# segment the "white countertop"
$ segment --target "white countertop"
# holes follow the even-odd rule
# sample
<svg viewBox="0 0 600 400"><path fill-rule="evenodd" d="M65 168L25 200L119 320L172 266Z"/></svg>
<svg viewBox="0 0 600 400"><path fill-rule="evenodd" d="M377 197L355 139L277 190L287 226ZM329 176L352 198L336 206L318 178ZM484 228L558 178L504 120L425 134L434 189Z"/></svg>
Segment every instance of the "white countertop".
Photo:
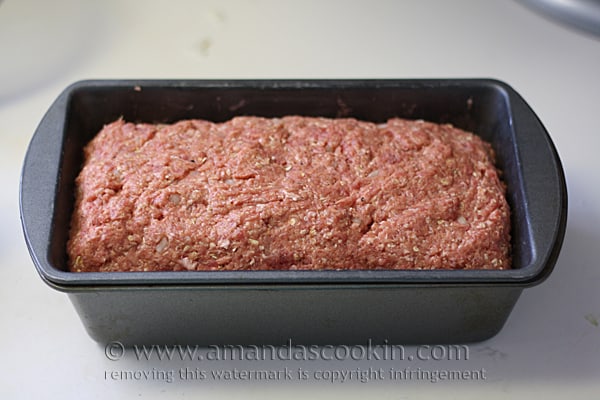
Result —
<svg viewBox="0 0 600 400"><path fill-rule="evenodd" d="M4 0L0 5L0 209L0 323L0 398L197 398L202 394L217 398L364 398L424 399L433 398L530 398L537 394L547 399L594 398L600 394L600 181L599 132L600 98L600 40L555 24L513 1L266 1L148 1ZM45 285L35 270L24 243L18 212L18 186L21 164L31 135L52 101L72 81L91 78L409 78L413 77L493 77L509 83L530 103L552 136L565 168L569 194L569 220L562 252L552 276L540 285L524 291L502 332L486 342L469 345L469 360L410 363L371 360L335 362L247 362L136 361L132 354L118 361L108 360L104 349L89 338L66 295ZM297 379L288 382L240 380L236 381L161 379L160 371L198 368L209 371L226 368L275 370L285 368L328 371L382 369L485 370L485 379L444 381L375 379L364 384L356 380L331 383ZM113 371L148 371L155 376L123 380L114 378Z"/></svg>

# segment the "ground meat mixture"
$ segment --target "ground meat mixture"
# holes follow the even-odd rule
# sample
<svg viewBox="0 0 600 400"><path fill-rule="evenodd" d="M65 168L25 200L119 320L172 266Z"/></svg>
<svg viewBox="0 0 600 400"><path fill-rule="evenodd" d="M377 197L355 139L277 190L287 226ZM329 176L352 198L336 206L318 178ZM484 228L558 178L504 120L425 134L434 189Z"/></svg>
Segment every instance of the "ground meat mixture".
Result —
<svg viewBox="0 0 600 400"><path fill-rule="evenodd" d="M510 269L510 231L509 210L491 147L477 136L447 125L397 119L378 124L356 120L291 116L282 118L237 117L223 124L191 119L170 125L136 124L118 120L106 126L85 148L85 164L76 181L76 199L67 249L71 271L244 270L301 269Z"/></svg>

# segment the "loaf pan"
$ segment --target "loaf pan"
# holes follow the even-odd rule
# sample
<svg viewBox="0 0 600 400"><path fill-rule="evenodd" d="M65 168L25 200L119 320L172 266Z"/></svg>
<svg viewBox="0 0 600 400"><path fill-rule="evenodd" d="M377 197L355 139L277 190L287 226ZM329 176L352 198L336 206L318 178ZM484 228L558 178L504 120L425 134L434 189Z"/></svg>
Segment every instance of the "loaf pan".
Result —
<svg viewBox="0 0 600 400"><path fill-rule="evenodd" d="M31 140L24 162L20 185L20 210L25 239L34 264L42 279L54 289L67 293L90 336L100 343L118 341L126 345L151 344L241 345L299 343L309 344L416 343L460 343L481 341L494 335L502 328L523 289L540 283L553 271L566 229L567 195L562 165L550 137L530 107L508 84L492 79L433 79L424 80L101 80L77 82L65 89L47 111ZM196 117L221 122L240 115L275 117L289 115L350 117L379 123L394 116L450 124L476 133L492 144L507 187L507 198L511 208L513 269L505 270L210 271L69 273L65 248L74 200L74 180L82 165L82 148L104 125L122 117L127 121L165 123Z"/></svg>

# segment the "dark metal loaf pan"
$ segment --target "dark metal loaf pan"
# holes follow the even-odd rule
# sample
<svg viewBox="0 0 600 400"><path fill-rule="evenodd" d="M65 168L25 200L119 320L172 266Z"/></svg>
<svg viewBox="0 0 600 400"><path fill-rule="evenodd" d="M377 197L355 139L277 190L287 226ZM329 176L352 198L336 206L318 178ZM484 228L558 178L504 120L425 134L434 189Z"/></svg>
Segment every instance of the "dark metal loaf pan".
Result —
<svg viewBox="0 0 600 400"><path fill-rule="evenodd" d="M290 338L294 343L317 344L403 343L449 343L481 341L499 332L523 289L541 282L549 275L557 259L565 230L567 207L567 193L561 164L550 138L533 111L517 93L505 83L487 79L446 79L442 80L255 80L213 81L192 80L132 81L81 81L67 88L49 109L31 140L22 171L20 194L21 219L28 248L40 276L52 287L68 294L89 334L99 342L119 341L125 344L285 344ZM492 143L508 189L508 199L512 213L513 270L440 270L262 271L71 273L67 268L65 247L73 204L74 180L81 167L83 146L106 124L120 117L130 121L171 122L194 117L221 122L237 115L280 116L293 114L309 116L350 117L378 122L394 116L449 123L474 132Z"/></svg>

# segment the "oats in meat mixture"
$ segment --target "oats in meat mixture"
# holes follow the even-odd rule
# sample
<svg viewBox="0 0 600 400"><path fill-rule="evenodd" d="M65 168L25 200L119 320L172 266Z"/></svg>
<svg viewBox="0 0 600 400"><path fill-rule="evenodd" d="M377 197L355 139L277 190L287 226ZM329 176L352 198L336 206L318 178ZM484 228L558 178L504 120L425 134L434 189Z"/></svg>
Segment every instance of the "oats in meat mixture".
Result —
<svg viewBox="0 0 600 400"><path fill-rule="evenodd" d="M398 119L379 124L351 119L333 119L292 116L281 118L237 117L222 124L192 119L168 125L138 124L118 120L106 126L85 148L85 164L76 181L76 199L67 251L72 271L233 270L306 269L510 269L510 232L509 209L490 145L474 135L448 125Z"/></svg>

